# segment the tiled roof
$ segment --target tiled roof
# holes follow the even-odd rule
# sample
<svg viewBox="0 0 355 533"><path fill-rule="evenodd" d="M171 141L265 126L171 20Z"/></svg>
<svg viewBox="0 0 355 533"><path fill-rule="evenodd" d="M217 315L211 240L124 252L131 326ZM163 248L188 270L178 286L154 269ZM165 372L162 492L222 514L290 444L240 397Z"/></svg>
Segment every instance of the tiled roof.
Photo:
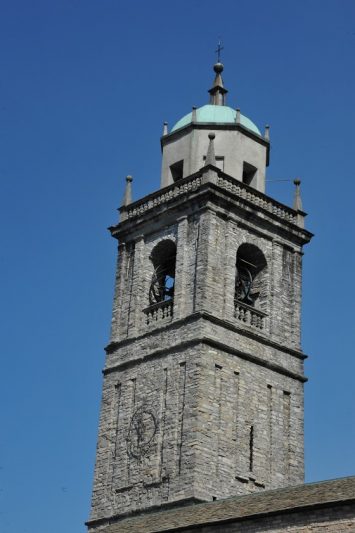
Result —
<svg viewBox="0 0 355 533"><path fill-rule="evenodd" d="M180 531L186 528L220 523L249 517L256 517L274 513L329 505L335 503L355 501L355 476L346 478L308 484L274 490L265 491L249 495L233 497L227 499L205 503L194 504L167 510L163 510L144 514L134 517L122 519L113 523L105 529L105 533L155 533L165 531Z"/></svg>

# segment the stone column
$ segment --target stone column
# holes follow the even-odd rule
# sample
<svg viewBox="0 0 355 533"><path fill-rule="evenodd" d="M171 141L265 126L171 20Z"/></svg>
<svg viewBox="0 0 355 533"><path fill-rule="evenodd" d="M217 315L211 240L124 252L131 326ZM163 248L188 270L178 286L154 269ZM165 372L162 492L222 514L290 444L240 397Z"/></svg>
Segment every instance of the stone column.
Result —
<svg viewBox="0 0 355 533"><path fill-rule="evenodd" d="M118 245L118 251L116 267L115 281L114 294L112 315L111 328L110 338L110 342L118 341L120 337L119 326L121 317L123 298L126 290L125 283L125 272L127 255L126 250L126 246L124 242L123 242Z"/></svg>
<svg viewBox="0 0 355 533"><path fill-rule="evenodd" d="M281 339L284 340L282 337L283 325L282 293L282 244L275 240L273 240L272 250L271 273L270 282L271 280L270 311L270 315L269 319L270 327L270 333L271 337L278 341Z"/></svg>
<svg viewBox="0 0 355 533"><path fill-rule="evenodd" d="M144 306L143 300L144 282L143 270L144 266L144 248L145 250L144 236L142 235L135 240L135 253L133 269L133 274L132 285L129 309L128 310L128 336L135 336L141 332L142 332L142 327L143 315L142 311Z"/></svg>
<svg viewBox="0 0 355 533"><path fill-rule="evenodd" d="M224 258L225 262L223 276L223 303L222 318L233 322L234 312L234 298L235 288L236 266L236 253L237 253L232 232L232 225L233 223L230 218L226 218L224 234L225 239L224 248Z"/></svg>
<svg viewBox="0 0 355 533"><path fill-rule="evenodd" d="M188 249L187 237L188 223L187 215L178 219L176 250L175 282L174 293L174 318L177 319L181 318L186 315L186 305L188 300L191 300L192 294L192 290L188 283L187 259Z"/></svg>

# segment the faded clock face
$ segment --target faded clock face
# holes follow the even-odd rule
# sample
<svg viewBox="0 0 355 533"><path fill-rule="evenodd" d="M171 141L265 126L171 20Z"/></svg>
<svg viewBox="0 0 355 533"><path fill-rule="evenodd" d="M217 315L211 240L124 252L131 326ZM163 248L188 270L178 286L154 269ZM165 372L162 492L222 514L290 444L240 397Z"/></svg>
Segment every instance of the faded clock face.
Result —
<svg viewBox="0 0 355 533"><path fill-rule="evenodd" d="M140 407L135 412L132 417L127 437L127 451L129 456L139 459L147 454L157 432L157 421L155 416L151 410Z"/></svg>

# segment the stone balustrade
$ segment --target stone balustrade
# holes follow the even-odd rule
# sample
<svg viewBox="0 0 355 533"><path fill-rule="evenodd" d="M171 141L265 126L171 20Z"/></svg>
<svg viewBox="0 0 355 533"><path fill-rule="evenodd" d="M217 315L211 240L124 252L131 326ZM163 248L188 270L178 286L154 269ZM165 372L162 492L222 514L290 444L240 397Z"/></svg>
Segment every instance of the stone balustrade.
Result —
<svg viewBox="0 0 355 533"><path fill-rule="evenodd" d="M146 316L146 323L147 325L161 321L171 320L173 316L173 301L174 300L170 299L151 305L143 310L143 311Z"/></svg>
<svg viewBox="0 0 355 533"><path fill-rule="evenodd" d="M245 184L225 175L219 175L217 182L217 185L244 199L281 218L295 224L297 223L297 213L292 209L268 197L264 194L249 186L245 185Z"/></svg>
<svg viewBox="0 0 355 533"><path fill-rule="evenodd" d="M208 178L204 173L204 168L199 173L180 180L169 186L159 190L140 200L131 204L126 207L121 208L121 221L131 219L141 215L148 211L173 199L188 193L198 190L204 182L209 182ZM238 180L227 175L220 171L216 172L216 183L218 187L227 191L240 198L245 200L278 217L291 223L301 225L296 211L291 208L276 201L262 193Z"/></svg>
<svg viewBox="0 0 355 533"><path fill-rule="evenodd" d="M192 176L178 181L172 185L154 193L147 198L133 204L127 210L127 218L129 219L144 213L150 209L162 204L172 199L195 190L199 188L202 182L201 175L194 175Z"/></svg>
<svg viewBox="0 0 355 533"><path fill-rule="evenodd" d="M236 300L235 303L235 309L234 314L235 318L240 321L249 326L254 327L260 330L264 330L265 326L265 321L266 313L263 312L240 301Z"/></svg>

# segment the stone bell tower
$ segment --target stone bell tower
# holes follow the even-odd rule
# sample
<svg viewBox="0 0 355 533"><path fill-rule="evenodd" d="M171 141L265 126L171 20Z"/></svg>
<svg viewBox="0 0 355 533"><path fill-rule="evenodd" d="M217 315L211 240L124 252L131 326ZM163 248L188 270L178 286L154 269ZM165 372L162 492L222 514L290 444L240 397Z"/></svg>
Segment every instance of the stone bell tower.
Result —
<svg viewBox="0 0 355 533"><path fill-rule="evenodd" d="M222 80L223 64L217 63L209 103L184 116L169 132L165 123L162 139L162 165L161 188L140 200L131 202L131 178L127 177L126 190L119 223L109 229L119 243L111 338L107 348L91 515L88 525L90 532L105 531L109 524L125 515L173 505L219 499L303 482L303 414L304 356L300 344L301 273L302 247L312 236L305 228L297 181L294 208L288 207L265 195L265 172L269 159L269 129L263 136L251 120L226 104L227 93Z"/></svg>

